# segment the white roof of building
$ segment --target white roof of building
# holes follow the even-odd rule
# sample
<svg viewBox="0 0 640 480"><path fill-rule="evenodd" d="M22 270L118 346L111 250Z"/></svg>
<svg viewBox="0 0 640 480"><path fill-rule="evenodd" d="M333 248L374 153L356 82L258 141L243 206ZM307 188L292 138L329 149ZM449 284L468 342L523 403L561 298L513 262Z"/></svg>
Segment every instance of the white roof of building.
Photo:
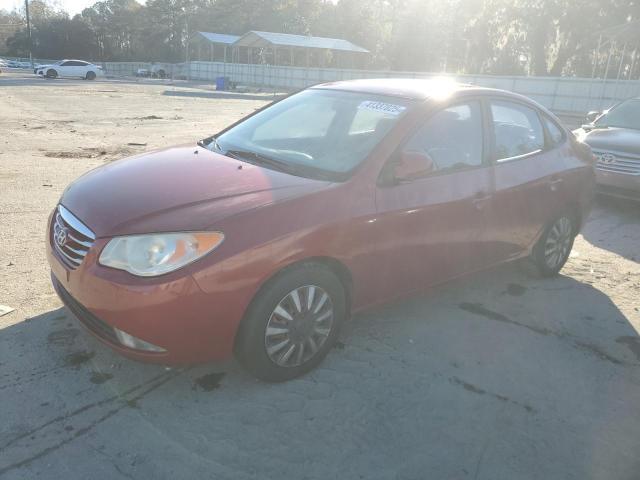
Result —
<svg viewBox="0 0 640 480"><path fill-rule="evenodd" d="M312 48L361 53L369 53L369 51L344 39L329 38L291 34L256 31L249 31L234 42L234 46L256 47L275 46L284 46L304 48Z"/></svg>
<svg viewBox="0 0 640 480"><path fill-rule="evenodd" d="M201 32L197 32L209 41L213 43L217 43L230 45L237 41L241 37L236 35L224 34L208 32L204 32L200 31Z"/></svg>

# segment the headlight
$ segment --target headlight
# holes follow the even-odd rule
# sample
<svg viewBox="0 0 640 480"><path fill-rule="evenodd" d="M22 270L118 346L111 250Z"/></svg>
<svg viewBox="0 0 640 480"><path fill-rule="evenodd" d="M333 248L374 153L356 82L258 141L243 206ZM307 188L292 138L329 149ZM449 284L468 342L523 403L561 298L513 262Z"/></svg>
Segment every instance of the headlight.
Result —
<svg viewBox="0 0 640 480"><path fill-rule="evenodd" d="M180 268L202 257L220 245L224 238L222 232L185 232L183 233L170 233L126 236L114 238L108 242L99 257L99 261L101 265L123 270L137 276L149 277L164 274Z"/></svg>

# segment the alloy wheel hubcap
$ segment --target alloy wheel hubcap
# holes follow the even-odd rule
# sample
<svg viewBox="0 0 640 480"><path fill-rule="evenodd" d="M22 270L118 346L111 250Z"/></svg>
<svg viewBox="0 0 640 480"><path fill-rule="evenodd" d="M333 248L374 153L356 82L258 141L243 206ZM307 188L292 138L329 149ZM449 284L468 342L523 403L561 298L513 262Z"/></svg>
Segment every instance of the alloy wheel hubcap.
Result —
<svg viewBox="0 0 640 480"><path fill-rule="evenodd" d="M330 296L321 287L314 285L306 285L291 291L279 302L271 314L265 332L265 346L267 354L274 363L283 367L293 367L301 365L314 357L328 338L333 326L334 310Z"/></svg>
<svg viewBox="0 0 640 480"><path fill-rule="evenodd" d="M567 217L561 217L552 226L547 236L544 247L544 258L547 265L550 269L557 268L564 260L567 257L571 243L571 235L572 231L571 222Z"/></svg>

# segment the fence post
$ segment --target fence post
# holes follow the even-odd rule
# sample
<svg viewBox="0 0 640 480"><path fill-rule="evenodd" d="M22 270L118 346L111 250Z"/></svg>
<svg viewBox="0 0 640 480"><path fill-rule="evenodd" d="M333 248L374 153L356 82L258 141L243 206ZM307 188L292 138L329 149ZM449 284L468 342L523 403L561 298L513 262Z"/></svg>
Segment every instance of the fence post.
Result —
<svg viewBox="0 0 640 480"><path fill-rule="evenodd" d="M554 87L550 109L554 112L556 105L557 94L559 86L560 81L556 78L554 81Z"/></svg>

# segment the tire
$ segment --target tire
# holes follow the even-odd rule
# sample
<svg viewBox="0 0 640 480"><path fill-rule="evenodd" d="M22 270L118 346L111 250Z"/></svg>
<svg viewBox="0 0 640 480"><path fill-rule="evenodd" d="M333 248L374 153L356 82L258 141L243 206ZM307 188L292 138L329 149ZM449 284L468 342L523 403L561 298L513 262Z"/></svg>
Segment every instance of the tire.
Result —
<svg viewBox="0 0 640 480"><path fill-rule="evenodd" d="M166 75L165 71L161 69L161 70L158 71L158 76L160 79L164 79L166 76Z"/></svg>
<svg viewBox="0 0 640 480"><path fill-rule="evenodd" d="M45 76L48 78L50 78L54 79L58 77L58 72L54 69L48 69Z"/></svg>
<svg viewBox="0 0 640 480"><path fill-rule="evenodd" d="M91 71L88 71L85 76L86 80L95 80L96 76L95 72Z"/></svg>
<svg viewBox="0 0 640 480"><path fill-rule="evenodd" d="M256 378L269 382L284 382L300 376L310 371L320 364L334 344L346 315L346 295L341 280L326 267L316 264L303 264L281 273L265 284L253 300L240 326L235 347L235 354L240 363Z"/></svg>
<svg viewBox="0 0 640 480"><path fill-rule="evenodd" d="M577 233L577 224L574 216L567 214L563 214L554 218L546 227L542 235L534 247L531 258L539 273L545 277L551 277L557 275L563 267L568 259Z"/></svg>

